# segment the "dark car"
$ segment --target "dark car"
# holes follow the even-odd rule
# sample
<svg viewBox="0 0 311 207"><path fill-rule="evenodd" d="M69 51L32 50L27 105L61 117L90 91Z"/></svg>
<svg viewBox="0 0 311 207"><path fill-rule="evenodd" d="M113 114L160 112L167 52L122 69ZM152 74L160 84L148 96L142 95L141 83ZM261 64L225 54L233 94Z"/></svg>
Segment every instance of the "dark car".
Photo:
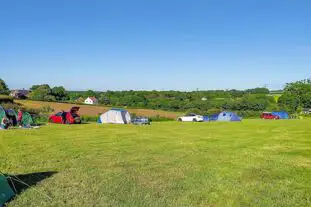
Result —
<svg viewBox="0 0 311 207"><path fill-rule="evenodd" d="M78 112L80 107L72 107L70 111L71 112L59 112L55 114L50 116L49 118L49 122L51 123L68 124L81 124L81 120L79 115Z"/></svg>
<svg viewBox="0 0 311 207"><path fill-rule="evenodd" d="M135 117L134 120L133 118L131 122L136 125L150 125L150 120L146 117L138 116L140 117Z"/></svg>

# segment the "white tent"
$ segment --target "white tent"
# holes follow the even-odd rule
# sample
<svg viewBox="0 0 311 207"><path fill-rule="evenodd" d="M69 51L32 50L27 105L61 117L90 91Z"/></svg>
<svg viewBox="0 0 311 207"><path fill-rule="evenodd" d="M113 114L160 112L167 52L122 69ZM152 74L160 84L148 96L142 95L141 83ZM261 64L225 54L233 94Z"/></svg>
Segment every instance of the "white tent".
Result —
<svg viewBox="0 0 311 207"><path fill-rule="evenodd" d="M123 109L112 109L106 112L101 115L100 116L98 122L101 123L105 123L122 124L127 124L131 123L131 118L129 112Z"/></svg>

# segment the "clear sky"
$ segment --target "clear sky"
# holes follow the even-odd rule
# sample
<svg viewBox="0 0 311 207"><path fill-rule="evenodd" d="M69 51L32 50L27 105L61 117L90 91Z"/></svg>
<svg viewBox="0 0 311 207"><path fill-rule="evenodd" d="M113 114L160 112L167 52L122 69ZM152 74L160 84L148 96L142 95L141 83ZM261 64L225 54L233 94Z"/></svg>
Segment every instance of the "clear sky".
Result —
<svg viewBox="0 0 311 207"><path fill-rule="evenodd" d="M67 89L78 90L82 89L105 90L151 89L164 90L229 89L233 88L240 89L264 86L275 89L281 88L286 82L311 77L311 0L82 0L0 0L0 77L6 81L10 88L28 87L34 84L47 83L51 85L64 85Z"/></svg>

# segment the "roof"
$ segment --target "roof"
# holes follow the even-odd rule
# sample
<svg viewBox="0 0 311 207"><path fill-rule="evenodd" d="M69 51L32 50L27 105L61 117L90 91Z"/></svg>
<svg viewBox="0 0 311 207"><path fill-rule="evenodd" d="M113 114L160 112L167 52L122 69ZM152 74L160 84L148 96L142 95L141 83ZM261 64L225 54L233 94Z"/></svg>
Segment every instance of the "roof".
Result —
<svg viewBox="0 0 311 207"><path fill-rule="evenodd" d="M127 110L119 108L113 108L109 110L118 111L122 111L120 112L124 111L128 111Z"/></svg>
<svg viewBox="0 0 311 207"><path fill-rule="evenodd" d="M94 102L96 102L98 100L94 97L87 97L90 99Z"/></svg>
<svg viewBox="0 0 311 207"><path fill-rule="evenodd" d="M13 90L12 89L11 94L18 94L25 95L25 96L29 94L29 90L21 89L16 89L18 90Z"/></svg>

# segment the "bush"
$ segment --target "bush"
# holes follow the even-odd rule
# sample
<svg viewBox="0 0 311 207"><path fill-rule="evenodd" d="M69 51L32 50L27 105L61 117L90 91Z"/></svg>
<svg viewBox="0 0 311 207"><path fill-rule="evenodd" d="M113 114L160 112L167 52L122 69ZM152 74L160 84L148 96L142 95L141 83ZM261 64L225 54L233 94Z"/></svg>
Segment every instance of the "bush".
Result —
<svg viewBox="0 0 311 207"><path fill-rule="evenodd" d="M54 108L53 108L49 105L45 106L44 106L40 108L40 112L43 113L47 113L54 112Z"/></svg>
<svg viewBox="0 0 311 207"><path fill-rule="evenodd" d="M3 103L13 103L13 98L9 96L5 95L0 95L0 101L1 105Z"/></svg>
<svg viewBox="0 0 311 207"><path fill-rule="evenodd" d="M1 103L1 105L4 109L8 110L6 109L12 109L16 111L23 106L21 104L13 103Z"/></svg>
<svg viewBox="0 0 311 207"><path fill-rule="evenodd" d="M131 119L135 119L137 117L136 113L132 113L130 114L131 118Z"/></svg>
<svg viewBox="0 0 311 207"><path fill-rule="evenodd" d="M175 120L172 118L164 117L157 115L158 116L149 117L149 120L152 122L157 122L167 121L171 121Z"/></svg>
<svg viewBox="0 0 311 207"><path fill-rule="evenodd" d="M192 109L188 109L186 112L186 114L194 113L195 114L200 114L198 115L202 114L202 111L200 109L196 108L190 108Z"/></svg>
<svg viewBox="0 0 311 207"><path fill-rule="evenodd" d="M99 117L97 116L90 116L85 115L81 116L81 121L84 122L97 122Z"/></svg>
<svg viewBox="0 0 311 207"><path fill-rule="evenodd" d="M47 115L41 114L39 115L34 115L33 118L35 119L36 123L47 123L48 121L49 116Z"/></svg>
<svg viewBox="0 0 311 207"><path fill-rule="evenodd" d="M242 117L243 118L259 118L262 113L263 112L257 111L239 111L238 110L237 115Z"/></svg>

